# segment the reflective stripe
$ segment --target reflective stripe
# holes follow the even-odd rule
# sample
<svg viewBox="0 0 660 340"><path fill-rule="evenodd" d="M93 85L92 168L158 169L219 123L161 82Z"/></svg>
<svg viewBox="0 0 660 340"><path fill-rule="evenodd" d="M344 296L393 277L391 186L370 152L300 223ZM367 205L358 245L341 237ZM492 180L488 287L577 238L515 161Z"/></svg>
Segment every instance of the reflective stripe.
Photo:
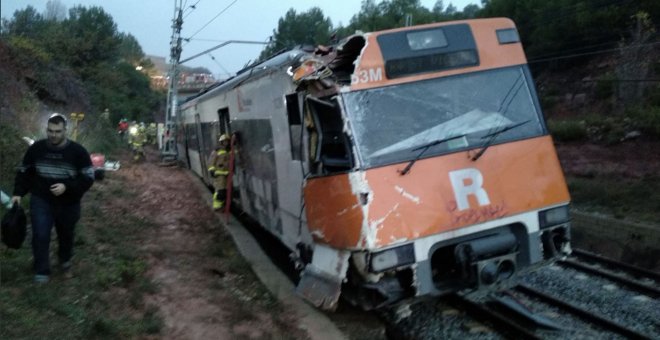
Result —
<svg viewBox="0 0 660 340"><path fill-rule="evenodd" d="M225 170L216 170L215 173L217 175L228 175L229 173L229 171Z"/></svg>
<svg viewBox="0 0 660 340"><path fill-rule="evenodd" d="M35 167L38 175L43 178L56 179L66 179L75 178L78 172L74 167L67 164L40 163L39 163L36 163Z"/></svg>
<svg viewBox="0 0 660 340"><path fill-rule="evenodd" d="M227 152L226 150L222 150L222 149L218 151L217 154L218 155L223 155L227 153Z"/></svg>

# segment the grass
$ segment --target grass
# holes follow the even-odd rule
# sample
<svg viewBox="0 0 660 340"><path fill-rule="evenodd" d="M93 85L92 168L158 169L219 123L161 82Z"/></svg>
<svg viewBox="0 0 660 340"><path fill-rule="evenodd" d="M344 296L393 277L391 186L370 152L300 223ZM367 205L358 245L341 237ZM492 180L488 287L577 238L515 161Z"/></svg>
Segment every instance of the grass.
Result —
<svg viewBox="0 0 660 340"><path fill-rule="evenodd" d="M164 326L162 318L155 307L146 306L144 301L145 295L153 293L158 289L145 275L147 265L145 255L139 249L137 232L150 229L150 225L127 212L120 218L104 211L104 203L109 195L118 194L131 195L130 190L117 180L108 177L103 183L95 184L83 201L83 215L76 228L74 267L75 277L66 281L57 270L56 260L52 260L53 274L50 283L38 286L32 283L31 250L28 239L20 250L0 249L0 338L5 339L102 339L137 338L160 333ZM56 259L54 252L57 247L54 241L51 247L51 259Z"/></svg>
<svg viewBox="0 0 660 340"><path fill-rule="evenodd" d="M660 202L660 177L656 176L639 179L623 179L619 177L598 175L592 178L572 177L567 178L569 189L574 207L585 211L601 213L618 218L625 218L633 221L660 224L660 211L658 211L658 202Z"/></svg>
<svg viewBox="0 0 660 340"><path fill-rule="evenodd" d="M588 114L579 116L560 119L548 119L548 128L555 140L564 142L575 141L590 141L605 144L616 144L625 138L628 133L637 131L644 135L656 138L660 138L660 107L656 106L646 106L629 108L623 114Z"/></svg>

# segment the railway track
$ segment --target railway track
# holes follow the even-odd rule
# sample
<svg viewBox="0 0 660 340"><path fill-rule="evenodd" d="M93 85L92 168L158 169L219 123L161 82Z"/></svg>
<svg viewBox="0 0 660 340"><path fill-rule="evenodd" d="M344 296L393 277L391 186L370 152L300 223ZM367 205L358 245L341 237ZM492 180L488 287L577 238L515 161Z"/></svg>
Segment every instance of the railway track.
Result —
<svg viewBox="0 0 660 340"><path fill-rule="evenodd" d="M501 287L488 293L455 294L432 302L428 301L409 306L409 316L402 321L395 318L388 331L390 338L427 339L454 337L529 339L599 338L616 339L660 339L660 295L658 273L638 268L577 249L572 256L549 265L522 273L505 287ZM459 315L451 320L446 319L447 314Z"/></svg>
<svg viewBox="0 0 660 340"><path fill-rule="evenodd" d="M404 303L381 312L377 319L373 313L364 312L348 307L331 315L331 319L343 329L350 338L397 339L465 339L469 338L488 339L564 339L568 338L607 339L660 339L660 274L632 266L581 250L575 250L570 257L520 273L506 285L489 292L478 292L470 294L456 294L441 298L431 298ZM266 242L261 245L269 249L274 242ZM281 263L287 263L284 250Z"/></svg>

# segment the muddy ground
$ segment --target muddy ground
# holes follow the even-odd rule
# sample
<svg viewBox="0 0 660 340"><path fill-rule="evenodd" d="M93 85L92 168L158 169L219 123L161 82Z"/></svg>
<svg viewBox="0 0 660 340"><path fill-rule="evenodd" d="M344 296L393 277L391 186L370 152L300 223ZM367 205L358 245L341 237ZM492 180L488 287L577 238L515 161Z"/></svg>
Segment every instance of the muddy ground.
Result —
<svg viewBox="0 0 660 340"><path fill-rule="evenodd" d="M122 168L118 171L108 173L105 181L97 182L95 190L100 190L111 181L121 180L136 194L132 197L117 197L103 206L107 215L120 217L125 209L132 209L145 224L146 232L139 233L141 248L147 259L146 274L156 286L155 292L146 297L146 308L156 307L164 322L164 327L155 338L164 339L306 339L310 337L299 323L297 312L281 305L259 282L251 271L249 265L241 258L224 228L218 215L211 210L194 178L184 169L174 166L159 166L157 151L149 150L146 162L135 163L127 157L121 159Z"/></svg>

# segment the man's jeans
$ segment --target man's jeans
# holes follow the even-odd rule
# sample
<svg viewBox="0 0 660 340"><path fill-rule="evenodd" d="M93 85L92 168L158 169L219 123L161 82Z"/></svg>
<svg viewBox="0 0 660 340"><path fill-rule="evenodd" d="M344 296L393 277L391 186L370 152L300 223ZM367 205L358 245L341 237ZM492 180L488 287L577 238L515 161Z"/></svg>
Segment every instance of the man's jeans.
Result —
<svg viewBox="0 0 660 340"><path fill-rule="evenodd" d="M65 205L52 204L42 198L32 195L30 202L30 211L32 227L32 245L34 261L34 267L36 275L50 275L49 249L51 237L51 230L54 223L59 244L58 251L59 263L69 262L73 254L74 228L80 217L80 203Z"/></svg>

